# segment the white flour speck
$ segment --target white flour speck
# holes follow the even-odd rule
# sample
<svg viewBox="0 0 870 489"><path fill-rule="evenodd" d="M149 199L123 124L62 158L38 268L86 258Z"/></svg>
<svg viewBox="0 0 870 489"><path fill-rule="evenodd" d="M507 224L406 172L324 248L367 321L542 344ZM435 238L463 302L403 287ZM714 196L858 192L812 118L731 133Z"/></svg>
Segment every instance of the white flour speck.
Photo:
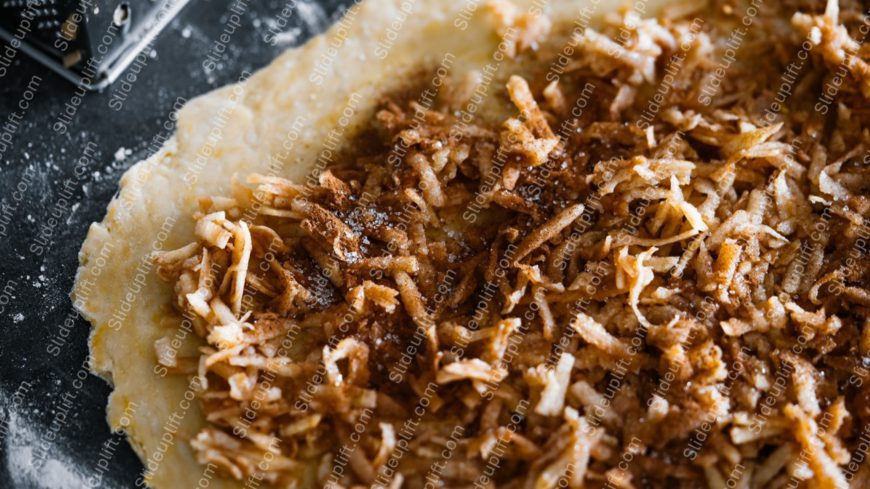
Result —
<svg viewBox="0 0 870 489"><path fill-rule="evenodd" d="M280 33L276 34L273 39L275 44L280 45L291 44L295 44L299 38L299 37L302 32L302 28L296 27Z"/></svg>
<svg viewBox="0 0 870 489"><path fill-rule="evenodd" d="M318 4L309 0L310 1L299 1L297 4L297 12L300 18L309 28L313 32L321 32L328 26L329 20L323 8Z"/></svg>

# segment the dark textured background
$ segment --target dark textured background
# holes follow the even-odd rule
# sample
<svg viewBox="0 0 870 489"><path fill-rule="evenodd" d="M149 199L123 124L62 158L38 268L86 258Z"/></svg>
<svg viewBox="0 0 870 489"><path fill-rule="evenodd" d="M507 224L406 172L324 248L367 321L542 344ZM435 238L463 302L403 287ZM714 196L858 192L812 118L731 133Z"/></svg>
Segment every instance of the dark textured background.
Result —
<svg viewBox="0 0 870 489"><path fill-rule="evenodd" d="M253 71L264 66L284 49L300 44L335 20L349 0L250 1L241 26L234 34L219 69L207 74L201 63L223 30L232 1L193 0L159 36L146 66L142 67L121 111L112 110L109 104L118 83L99 94L87 94L64 136L50 129L75 91L74 86L19 52L5 77L0 78L0 127L14 109L34 74L43 79L10 147L0 158L0 223L9 220L0 250L0 456L0 488L134 487L142 466L123 438L110 434L105 419L105 407L110 388L104 381L89 374L78 391L74 382L86 358L89 325L73 313L68 295L77 265L77 253L91 222L101 220L123 172L147 153L147 142L159 132L178 97L190 98L236 80L243 70ZM296 4L280 44L272 45L263 38L285 5ZM98 151L79 180L74 180L73 167L90 141ZM58 218L49 243L41 249L33 246L38 234L47 235L52 211ZM72 179L70 205L57 204L66 179ZM101 481L97 479L101 450L111 456ZM45 464L35 468L30 462L42 448L46 449ZM21 184L27 187L22 200L16 200L13 191ZM124 158L115 158L120 147L130 151Z"/></svg>

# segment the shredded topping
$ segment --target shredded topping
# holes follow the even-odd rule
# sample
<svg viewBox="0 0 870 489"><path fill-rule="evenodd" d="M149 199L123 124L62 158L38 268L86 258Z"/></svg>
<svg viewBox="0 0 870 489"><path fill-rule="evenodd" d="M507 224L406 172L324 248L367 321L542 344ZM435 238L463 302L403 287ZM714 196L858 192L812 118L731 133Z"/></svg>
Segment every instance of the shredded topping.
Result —
<svg viewBox="0 0 870 489"><path fill-rule="evenodd" d="M565 39L549 20L501 2L493 7L515 73L496 94L510 114L503 122L464 117L462 108L483 81L477 72L442 87L437 98L415 101L412 90L385 97L370 125L325 169L302 184L274 175L254 175L234 184L232 197L203 197L195 217L195 242L153 256L159 275L174 286L176 308L203 341L198 357L179 356L170 333L155 342L155 360L178 375L196 375L207 425L190 443L200 462L215 464L225 476L285 487L621 487L857 488L870 486L870 472L860 449L870 440L870 258L866 257L870 225L870 87L864 38L868 15L857 1L803 2L756 6L740 47L729 33L749 4L711 5L700 22L695 4L674 4L656 21L629 11ZM789 64L802 46L809 50L806 63L795 70Z"/></svg>

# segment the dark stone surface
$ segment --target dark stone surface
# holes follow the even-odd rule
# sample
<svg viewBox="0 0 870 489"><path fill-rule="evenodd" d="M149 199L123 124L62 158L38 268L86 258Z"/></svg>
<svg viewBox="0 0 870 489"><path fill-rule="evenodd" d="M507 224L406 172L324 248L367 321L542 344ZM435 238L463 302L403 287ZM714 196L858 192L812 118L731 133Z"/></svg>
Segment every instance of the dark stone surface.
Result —
<svg viewBox="0 0 870 489"><path fill-rule="evenodd" d="M297 45L335 20L348 0L243 2L248 6L216 70L207 74L202 64L226 27L233 1L193 0L159 36L146 63L132 69L138 72L128 91L118 81L102 93L89 93L79 100L75 87L19 52L0 83L0 142L11 134L11 144L0 146L0 261L0 488L134 487L143 467L122 437L110 433L104 417L109 387L104 381L86 373L88 324L74 313L68 295L77 265L77 253L91 221L100 221L124 171L148 152L148 143L161 129L179 96L188 99L237 79L243 70L253 71L264 66L285 48ZM76 107L63 134L55 130L66 109ZM267 42L269 27L287 33L277 45ZM288 4L293 9L286 27L275 25ZM3 130L4 123L21 115L14 130ZM26 110L19 109L19 101L33 93Z"/></svg>

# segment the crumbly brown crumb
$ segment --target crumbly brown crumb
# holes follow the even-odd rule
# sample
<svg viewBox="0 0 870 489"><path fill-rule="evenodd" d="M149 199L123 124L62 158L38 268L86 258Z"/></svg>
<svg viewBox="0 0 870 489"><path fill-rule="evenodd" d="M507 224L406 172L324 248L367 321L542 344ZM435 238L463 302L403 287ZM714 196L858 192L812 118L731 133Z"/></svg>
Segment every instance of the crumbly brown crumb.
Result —
<svg viewBox="0 0 870 489"><path fill-rule="evenodd" d="M274 176L252 175L233 198L201 198L194 244L154 256L160 276L174 284L177 306L204 341L199 358L177 358L166 337L155 343L156 360L179 374L198 374L207 426L190 443L202 463L214 463L228 476L288 487L698 488L862 488L870 484L870 470L860 449L870 440L870 259L867 254L870 224L870 110L866 47L857 41L869 15L857 2L801 2L760 6L734 64L722 70L729 32L748 4L710 7L705 23L689 18L699 10L683 4L667 9L659 21L614 16L601 31L589 29L571 41L572 57L555 83L546 73L561 46L548 41L552 26L545 18L521 16L502 2L493 11L506 24L523 31L510 50L525 75L508 78L502 99L516 114L501 123L456 118L480 78L470 74L429 108L403 97L387 97L366 133L366 151L348 152L305 186ZM794 74L786 69L805 38L810 40L807 62ZM793 77L786 100L779 100L785 73Z"/></svg>

